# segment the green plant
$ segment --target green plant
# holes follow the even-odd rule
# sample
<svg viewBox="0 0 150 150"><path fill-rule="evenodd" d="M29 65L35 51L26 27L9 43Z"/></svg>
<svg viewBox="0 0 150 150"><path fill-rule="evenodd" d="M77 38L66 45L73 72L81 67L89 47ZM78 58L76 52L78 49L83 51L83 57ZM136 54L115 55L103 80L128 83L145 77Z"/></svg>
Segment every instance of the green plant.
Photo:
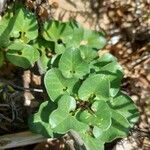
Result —
<svg viewBox="0 0 150 150"><path fill-rule="evenodd" d="M107 42L104 37L104 33L95 32L84 28L74 21L67 22L63 23L58 21L47 21L38 29L38 24L35 15L23 7L17 9L15 15L11 12L5 15L0 23L0 48L1 66L5 56L12 63L17 66L24 68L28 68L37 62L40 72L45 74L44 79L44 83L49 97L48 100L42 103L37 113L29 117L29 126L32 131L48 137L53 137L56 135L63 135L71 129L77 131L91 150L100 150L104 149L104 144L118 138L127 136L129 131L138 120L138 112L132 100L125 94L121 91L120 86L123 75L123 71L121 67L117 62L116 58L108 53L98 54L99 49L103 48Z"/></svg>

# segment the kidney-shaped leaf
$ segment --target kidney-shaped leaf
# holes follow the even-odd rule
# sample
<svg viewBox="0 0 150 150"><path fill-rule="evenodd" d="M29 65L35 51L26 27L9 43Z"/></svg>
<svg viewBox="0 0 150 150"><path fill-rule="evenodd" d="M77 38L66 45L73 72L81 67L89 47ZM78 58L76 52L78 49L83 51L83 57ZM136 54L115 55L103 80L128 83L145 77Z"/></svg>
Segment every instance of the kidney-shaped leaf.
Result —
<svg viewBox="0 0 150 150"><path fill-rule="evenodd" d="M19 48L23 48L19 50L19 49L18 45L15 46L14 44L13 48L8 50L6 54L7 59L13 64L20 67L27 69L28 68L36 62L39 57L39 52L32 47L32 46L25 44L23 45L21 45L23 46ZM16 50L15 48L16 46Z"/></svg>
<svg viewBox="0 0 150 150"><path fill-rule="evenodd" d="M125 119L122 115L118 113L113 110L112 111L112 123L110 127L110 129L109 127L106 131L102 131L100 130L101 133L99 137L97 138L105 142L109 142L112 141L117 138L121 138L127 136L128 133L130 128L132 127L130 125L126 118Z"/></svg>
<svg viewBox="0 0 150 150"><path fill-rule="evenodd" d="M66 79L62 74L60 70L56 68L52 68L54 69L51 69L45 74L44 81L47 92L52 101L58 100L57 99L64 94L69 94L73 93L74 87L78 80L79 79L74 78L70 79Z"/></svg>
<svg viewBox="0 0 150 150"><path fill-rule="evenodd" d="M96 75L92 75L85 80L82 84L78 92L79 97L81 100L88 101L89 98L94 95L95 96L99 99L104 100L109 100L110 96L109 89L110 91L110 82L107 76L103 74L94 74Z"/></svg>
<svg viewBox="0 0 150 150"><path fill-rule="evenodd" d="M78 121L74 116L68 115L66 114L64 117L64 119L60 121L58 125L54 128L53 129L54 132L56 133L63 134L72 129L78 132L85 132L88 128L88 126L87 125L83 123ZM62 115L61 113L60 115Z"/></svg>
<svg viewBox="0 0 150 150"><path fill-rule="evenodd" d="M104 101L95 101L92 105L91 109L94 111L94 114L92 118L91 119L92 125L95 126L96 126L103 130L106 130L110 127L111 123L111 112L110 108L106 102Z"/></svg>
<svg viewBox="0 0 150 150"><path fill-rule="evenodd" d="M63 95L58 102L58 108L60 108L62 112L63 111L67 112L74 111L76 107L76 100L71 96L67 95Z"/></svg>
<svg viewBox="0 0 150 150"><path fill-rule="evenodd" d="M98 55L97 51L96 51L93 49L89 47L85 46L84 47L83 45L79 47L82 59L87 62L90 63L94 58L98 57Z"/></svg>
<svg viewBox="0 0 150 150"><path fill-rule="evenodd" d="M5 14L0 21L0 47L7 47L9 45L10 39L9 40L10 36L10 32L12 31L14 24L15 20L12 19L12 14L10 11L9 13L5 13Z"/></svg>
<svg viewBox="0 0 150 150"><path fill-rule="evenodd" d="M111 73L116 73L119 77L119 75L122 76L123 76L123 70L122 68L117 61L117 59L115 57L108 53L102 54L100 52L100 57L94 61L93 60L92 65L93 69L97 72L102 71L107 71Z"/></svg>
<svg viewBox="0 0 150 150"><path fill-rule="evenodd" d="M75 24L77 23L73 22L60 22L56 20L51 20L46 22L45 21L42 34L45 39L49 41L55 41L57 43L61 43L59 42L65 43L71 40L73 35L72 34L74 28L76 28Z"/></svg>
<svg viewBox="0 0 150 150"><path fill-rule="evenodd" d="M88 73L90 72L89 67L88 63L87 63L82 59L79 49L70 48L72 49L67 49L62 55L60 59L59 66L59 68L64 76L67 78L73 78L71 77L81 78Z"/></svg>
<svg viewBox="0 0 150 150"><path fill-rule="evenodd" d="M58 108L52 112L49 118L49 122L52 127L53 131L56 133L63 134L72 129L76 131L81 131L86 130L88 126L85 124L81 122L80 122L73 116L68 112L75 109L75 101L72 97L65 95L59 100L58 104ZM64 104L64 102L66 99L66 104Z"/></svg>
<svg viewBox="0 0 150 150"><path fill-rule="evenodd" d="M65 123L64 121L65 121L68 116L69 118L69 112L65 111L65 108L64 110L62 105L61 109L59 106L55 111L54 110L50 116L49 121L49 122L53 129L54 128L58 126L63 122L65 124L67 124L68 122Z"/></svg>
<svg viewBox="0 0 150 150"><path fill-rule="evenodd" d="M86 133L80 133L80 135L87 147L87 150L104 150L104 142L103 142L100 140L93 137Z"/></svg>
<svg viewBox="0 0 150 150"><path fill-rule="evenodd" d="M60 54L61 54L65 51L66 47L70 47L75 46L74 41L76 44L76 40L74 38L74 30L79 28L77 23L73 21L69 22L60 22L55 20L51 21L53 20L46 22L45 22L42 34L45 39L49 41L54 41L55 43L55 53ZM78 44L79 46L79 41Z"/></svg>
<svg viewBox="0 0 150 150"><path fill-rule="evenodd" d="M20 37L23 41L27 43L28 42L31 40L35 39L38 35L38 25L37 20L35 14L34 14L28 10L22 7L23 8L19 8L16 12L15 17L14 15L13 20L15 20L14 26L11 34L12 36L17 38Z"/></svg>
<svg viewBox="0 0 150 150"><path fill-rule="evenodd" d="M49 123L51 124L52 128L55 128L56 127L62 122L66 119L66 117L70 115L69 112L75 110L76 106L76 102L74 98L68 95L64 95L59 99L58 103L58 107L55 111L54 110L50 116Z"/></svg>
<svg viewBox="0 0 150 150"><path fill-rule="evenodd" d="M50 113L57 107L54 104L47 101L46 101L41 104L39 109L38 112L33 115L29 117L28 122L29 127L32 131L43 135L47 137L53 137L53 132L51 127L49 123L49 117Z"/></svg>
<svg viewBox="0 0 150 150"><path fill-rule="evenodd" d="M106 130L110 127L111 123L111 111L109 107L105 101L96 101L92 104L91 111L90 109L88 110L83 110L78 112L76 116L78 120L87 124L91 126L96 126L100 128L102 130Z"/></svg>
<svg viewBox="0 0 150 150"><path fill-rule="evenodd" d="M106 39L105 39L103 34L98 32L87 29L84 29L84 34L82 43L85 43L82 45L88 45L86 46L92 47L98 49L100 49L104 47L106 43Z"/></svg>
<svg viewBox="0 0 150 150"><path fill-rule="evenodd" d="M132 127L137 121L138 121L139 117L138 109L136 107L134 103L129 96L126 95L120 92L114 97L114 98L111 102L111 104L112 108L126 118L129 122Z"/></svg>

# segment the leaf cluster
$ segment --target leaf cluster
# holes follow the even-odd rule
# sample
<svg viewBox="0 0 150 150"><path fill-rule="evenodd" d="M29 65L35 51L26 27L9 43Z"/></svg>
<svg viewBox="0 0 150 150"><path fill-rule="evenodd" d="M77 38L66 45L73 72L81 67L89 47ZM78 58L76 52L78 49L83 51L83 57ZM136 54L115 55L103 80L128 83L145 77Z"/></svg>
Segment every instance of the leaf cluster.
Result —
<svg viewBox="0 0 150 150"><path fill-rule="evenodd" d="M33 115L29 118L29 126L32 131L42 134L48 137L53 137L67 133L68 131L72 129L78 132L88 146L90 150L104 150L104 144L118 138L127 136L130 128L137 122L138 116L138 112L132 100L120 90L120 86L123 75L123 71L121 67L117 62L116 58L110 54L106 53L99 55L98 51L104 47L106 43L106 40L103 33L85 29L75 21L63 22L52 20L46 22L39 28L35 14L22 7L17 9L15 13L10 12L4 16L0 24L0 65L3 65L4 55L12 64L26 69L33 65L36 61L40 69L41 73L45 73L44 80L44 84L49 97L49 99L41 104L38 112Z"/></svg>

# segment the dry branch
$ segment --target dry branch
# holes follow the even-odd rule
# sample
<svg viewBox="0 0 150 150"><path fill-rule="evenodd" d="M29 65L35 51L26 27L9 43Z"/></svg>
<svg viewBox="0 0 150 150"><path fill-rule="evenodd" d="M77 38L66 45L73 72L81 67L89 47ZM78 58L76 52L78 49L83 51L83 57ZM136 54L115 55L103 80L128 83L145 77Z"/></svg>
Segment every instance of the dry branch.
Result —
<svg viewBox="0 0 150 150"><path fill-rule="evenodd" d="M13 148L21 146L29 145L42 142L48 140L41 135L37 135L39 134L32 133L28 131L25 132L24 132L12 134L1 136L0 137L0 150L5 149Z"/></svg>

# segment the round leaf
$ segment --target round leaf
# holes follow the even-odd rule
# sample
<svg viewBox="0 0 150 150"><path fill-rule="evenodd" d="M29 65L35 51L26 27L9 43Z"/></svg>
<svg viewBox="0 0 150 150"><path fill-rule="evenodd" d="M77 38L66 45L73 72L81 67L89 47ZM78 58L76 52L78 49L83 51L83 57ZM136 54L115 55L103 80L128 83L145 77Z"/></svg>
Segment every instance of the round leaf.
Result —
<svg viewBox="0 0 150 150"><path fill-rule="evenodd" d="M97 48L95 49L100 49L104 47L106 43L106 40L102 34L103 33L98 33L98 32L87 29L84 29L84 32L83 43L86 43L83 45L86 45L90 47Z"/></svg>
<svg viewBox="0 0 150 150"><path fill-rule="evenodd" d="M100 133L101 133L99 137L97 138L105 142L109 142L112 141L117 138L121 138L127 136L128 133L130 128L131 128L130 124L129 123L126 118L125 118L120 114L115 111L112 110L111 113L112 111L112 123L110 127L110 129L109 127L106 131L102 131L100 128Z"/></svg>
<svg viewBox="0 0 150 150"><path fill-rule="evenodd" d="M78 77L76 78L81 78L88 73L90 72L89 67L88 63L87 63L82 59L79 49L75 49L71 48L73 49L67 49L62 55L60 59L59 66L59 68L64 76L67 78Z"/></svg>
<svg viewBox="0 0 150 150"><path fill-rule="evenodd" d="M72 129L78 132L85 132L88 128L88 126L87 125L83 123L78 121L74 116L69 115L65 115L64 117L63 115L63 120L60 120L59 124L54 128L53 129L54 132L56 133L63 134L67 132ZM61 116L64 114L60 114Z"/></svg>
<svg viewBox="0 0 150 150"><path fill-rule="evenodd" d="M76 100L72 97L68 95L63 95L58 102L58 107L61 108L61 111L70 112L70 111L74 111L76 107Z"/></svg>
<svg viewBox="0 0 150 150"><path fill-rule="evenodd" d="M54 104L47 101L46 101L41 104L39 109L37 113L29 117L28 122L28 124L31 131L32 129L32 131L43 135L47 137L53 137L53 132L51 127L49 123L49 116L52 111L56 108Z"/></svg>
<svg viewBox="0 0 150 150"><path fill-rule="evenodd" d="M111 112L109 107L105 101L95 101L92 105L91 110L92 108L92 112L89 107L89 110L82 110L78 112L76 116L78 120L91 126L96 126L100 128L102 130L106 130L110 127L111 123Z"/></svg>
<svg viewBox="0 0 150 150"><path fill-rule="evenodd" d="M90 63L94 58L98 57L98 53L93 49L89 47L85 46L80 46L79 48L80 50L82 59L87 62Z"/></svg>
<svg viewBox="0 0 150 150"><path fill-rule="evenodd" d="M52 128L54 128L58 126L59 126L59 123L60 125L63 121L64 123L65 124L64 120L65 121L68 116L69 118L69 114L66 110L65 112L64 109L62 110L59 108L55 110L55 112L54 110L50 116L49 121L49 122Z"/></svg>
<svg viewBox="0 0 150 150"><path fill-rule="evenodd" d="M20 67L27 69L28 68L34 63L36 62L39 57L39 52L36 50L31 46L26 44L26 45L23 46L23 49L17 50L9 49L6 54L7 59L13 64Z"/></svg>
<svg viewBox="0 0 150 150"><path fill-rule="evenodd" d="M85 110L83 111L79 111L76 115L77 119L82 122L87 124L92 125L91 120L91 118L94 116L92 114L87 111L89 110Z"/></svg>
<svg viewBox="0 0 150 150"><path fill-rule="evenodd" d="M47 92L52 101L58 100L57 99L64 94L69 94L73 93L75 84L77 83L78 79L74 78L70 79L66 79L61 73L58 69L55 68L48 70L44 78L44 81Z"/></svg>
<svg viewBox="0 0 150 150"><path fill-rule="evenodd" d="M104 150L104 142L101 141L101 140L94 138L88 134L86 133L80 133L81 138L82 138L85 143L87 147L87 150Z"/></svg>
<svg viewBox="0 0 150 150"><path fill-rule="evenodd" d="M43 29L43 33L42 33L44 38L49 41L56 41L54 42L59 43L59 41L62 41L62 43L65 43L72 38L72 32L74 27L75 29L75 26L71 26L73 25L69 22L65 22L63 23L56 20L51 20L46 22L45 21Z"/></svg>
<svg viewBox="0 0 150 150"><path fill-rule="evenodd" d="M103 130L106 130L110 127L111 123L111 112L110 108L106 102L104 101L95 101L92 105L91 109L95 112L94 113L93 117L91 117L91 121L92 125L96 126Z"/></svg>
<svg viewBox="0 0 150 150"><path fill-rule="evenodd" d="M53 21L51 20L44 23L43 33L43 37L48 41L53 41L57 42L58 39L60 39L60 37L62 30L64 26L65 25L61 23L58 21L53 20L55 21Z"/></svg>
<svg viewBox="0 0 150 150"><path fill-rule="evenodd" d="M13 21L14 19L15 21L14 25L11 35L17 38L21 35L21 37L20 37L23 41L27 43L28 42L31 40L35 39L38 35L38 26L37 22L36 17L33 13L22 7L23 8L21 8L16 11L16 15L13 17Z"/></svg>
<svg viewBox="0 0 150 150"><path fill-rule="evenodd" d="M10 39L9 41L10 36L10 32L12 31L14 24L14 20L12 18L12 13L8 12L10 13L6 13L2 18L0 21L0 47L6 47L9 45Z"/></svg>
<svg viewBox="0 0 150 150"><path fill-rule="evenodd" d="M126 118L129 122L132 127L138 120L139 118L139 115L138 110L133 102L130 97L120 92L114 97L114 98L111 102L112 109L113 109L119 113Z"/></svg>
<svg viewBox="0 0 150 150"><path fill-rule="evenodd" d="M107 76L103 74L97 74L93 75L87 78L82 84L78 92L79 97L81 100L88 101L89 98L94 95L99 99L104 100L109 100L110 96L109 89L110 91L110 83L111 79L109 82L108 78L109 80L108 76Z"/></svg>

